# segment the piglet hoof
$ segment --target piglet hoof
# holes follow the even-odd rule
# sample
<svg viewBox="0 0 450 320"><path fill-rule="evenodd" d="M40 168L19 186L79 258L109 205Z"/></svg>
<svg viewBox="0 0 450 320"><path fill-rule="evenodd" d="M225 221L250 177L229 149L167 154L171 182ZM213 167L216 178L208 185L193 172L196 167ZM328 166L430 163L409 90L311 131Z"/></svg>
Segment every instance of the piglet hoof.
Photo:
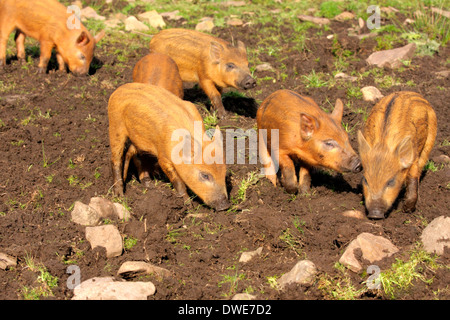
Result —
<svg viewBox="0 0 450 320"><path fill-rule="evenodd" d="M406 200L403 205L403 212L407 213L411 213L415 211L415 207L416 201L410 201Z"/></svg>
<svg viewBox="0 0 450 320"><path fill-rule="evenodd" d="M45 69L41 67L39 67L37 73L40 74L44 74L45 73Z"/></svg>
<svg viewBox="0 0 450 320"><path fill-rule="evenodd" d="M225 110L219 109L216 114L217 114L217 118L220 119L224 119L226 115L226 114Z"/></svg>
<svg viewBox="0 0 450 320"><path fill-rule="evenodd" d="M298 187L294 185L286 185L284 186L287 193L292 194L296 194L298 191Z"/></svg>
<svg viewBox="0 0 450 320"><path fill-rule="evenodd" d="M151 179L148 177L144 177L141 182L144 186L146 188L150 188L151 186Z"/></svg>

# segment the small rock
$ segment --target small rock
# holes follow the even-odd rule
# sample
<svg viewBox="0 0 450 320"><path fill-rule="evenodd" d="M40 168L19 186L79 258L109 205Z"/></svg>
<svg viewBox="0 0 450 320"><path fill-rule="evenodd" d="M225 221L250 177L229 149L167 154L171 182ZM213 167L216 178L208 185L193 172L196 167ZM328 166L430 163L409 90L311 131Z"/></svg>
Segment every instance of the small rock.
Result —
<svg viewBox="0 0 450 320"><path fill-rule="evenodd" d="M360 30L362 30L364 28L365 24L365 23L364 19L360 18L358 18L358 25Z"/></svg>
<svg viewBox="0 0 450 320"><path fill-rule="evenodd" d="M146 22L147 22L154 28L164 28L166 25L162 16L158 14L157 10L153 10L138 15L139 20Z"/></svg>
<svg viewBox="0 0 450 320"><path fill-rule="evenodd" d="M109 19L104 22L105 26L109 28L115 28L119 26L122 22L120 19L112 18L113 19Z"/></svg>
<svg viewBox="0 0 450 320"><path fill-rule="evenodd" d="M449 19L450 19L450 11L446 11L442 9L434 7L432 7L431 10L433 13L436 13L445 17Z"/></svg>
<svg viewBox="0 0 450 320"><path fill-rule="evenodd" d="M444 253L444 247L450 248L450 217L441 216L436 218L424 229L422 233L421 238L424 248L424 250L430 253L435 253L441 255Z"/></svg>
<svg viewBox="0 0 450 320"><path fill-rule="evenodd" d="M168 12L164 12L160 14L163 18L165 18L169 20L172 20L177 21L183 18L182 16L178 15L179 14L179 10L175 10L175 11Z"/></svg>
<svg viewBox="0 0 450 320"><path fill-rule="evenodd" d="M246 4L245 1L234 1L230 0L232 1L226 1L222 3L222 5L227 6L232 6L236 7L243 6Z"/></svg>
<svg viewBox="0 0 450 320"><path fill-rule="evenodd" d="M136 17L132 16L130 16L124 21L125 25L125 30L128 31L145 31L149 30L149 27L143 23L138 20L137 19Z"/></svg>
<svg viewBox="0 0 450 320"><path fill-rule="evenodd" d="M343 12L334 17L334 20L336 20L341 22L347 20L352 19L356 16L353 13L349 12L345 11L347 12Z"/></svg>
<svg viewBox="0 0 450 320"><path fill-rule="evenodd" d="M358 210L348 210L344 212L343 211L342 215L348 217L359 219L365 219L366 217L364 213Z"/></svg>
<svg viewBox="0 0 450 320"><path fill-rule="evenodd" d="M353 76L350 76L346 74L341 72L342 73L338 73L333 77L336 79L340 79L349 81L353 82L357 80L357 77Z"/></svg>
<svg viewBox="0 0 450 320"><path fill-rule="evenodd" d="M283 289L287 285L292 283L303 284L310 284L314 280L315 276L318 272L318 271L314 263L308 260L301 260L287 273L281 276L278 281L278 285Z"/></svg>
<svg viewBox="0 0 450 320"><path fill-rule="evenodd" d="M361 264L355 256L354 250L359 249L362 251L362 257L367 260L371 263L378 261L390 256L400 250L388 240L380 236L376 236L372 234L368 233L361 233L357 238L350 243L343 254L339 260L340 263L346 266L351 270L355 272L358 272L362 270Z"/></svg>
<svg viewBox="0 0 450 320"><path fill-rule="evenodd" d="M92 8L90 7L86 7L80 10L80 16L83 21L87 19L91 19L98 20L102 21L106 19L104 16L98 15L96 11Z"/></svg>
<svg viewBox="0 0 450 320"><path fill-rule="evenodd" d="M399 11L399 10L391 6L387 7L381 7L381 9L380 10L385 13L389 14L391 13L395 13Z"/></svg>
<svg viewBox="0 0 450 320"><path fill-rule="evenodd" d="M232 26L242 26L244 24L242 20L237 18L232 18L227 21L227 25Z"/></svg>
<svg viewBox="0 0 450 320"><path fill-rule="evenodd" d="M384 50L372 53L365 61L370 65L375 65L379 67L383 67L396 68L402 66L402 60L407 60L412 58L415 52L416 48L415 43L411 43L407 45L399 48L388 50Z"/></svg>
<svg viewBox="0 0 450 320"><path fill-rule="evenodd" d="M86 205L79 201L75 201L74 207L71 213L71 220L76 223L85 226L95 226L99 224L101 220L101 218L98 212L93 208L88 205Z"/></svg>
<svg viewBox="0 0 450 320"><path fill-rule="evenodd" d="M244 263L248 262L255 257L259 255L261 255L263 247L260 247L254 251L243 252L240 257L239 262Z"/></svg>
<svg viewBox="0 0 450 320"><path fill-rule="evenodd" d="M115 215L121 220L127 221L130 219L131 215L129 211L123 205L119 203L113 203L115 211Z"/></svg>
<svg viewBox="0 0 450 320"><path fill-rule="evenodd" d="M361 40L365 38L370 38L378 36L376 35L378 34L374 32L370 32L368 33L360 34L356 36L359 40Z"/></svg>
<svg viewBox="0 0 450 320"><path fill-rule="evenodd" d="M106 250L106 254L108 258L122 255L123 247L123 243L122 238L119 231L116 226L112 225L103 225L105 226L86 227L86 239L90 242L92 250L98 247L104 247Z"/></svg>
<svg viewBox="0 0 450 320"><path fill-rule="evenodd" d="M273 69L273 67L268 63L265 63L258 65L255 67L255 69L256 72L268 71L272 71Z"/></svg>
<svg viewBox="0 0 450 320"><path fill-rule="evenodd" d="M102 197L93 197L90 199L89 206L92 208L103 218L116 218L117 216L113 202L109 200Z"/></svg>
<svg viewBox="0 0 450 320"><path fill-rule="evenodd" d="M326 25L330 23L330 20L326 18L322 18L318 17L303 15L299 15L297 16L300 20L304 21L308 21L317 24L322 25Z"/></svg>
<svg viewBox="0 0 450 320"><path fill-rule="evenodd" d="M246 293L238 293L233 296L231 300L255 300L256 298L256 296Z"/></svg>
<svg viewBox="0 0 450 320"><path fill-rule="evenodd" d="M17 258L11 256L0 252L0 269L6 270L7 268L14 267L17 265Z"/></svg>
<svg viewBox="0 0 450 320"><path fill-rule="evenodd" d="M127 261L122 264L118 271L117 275L124 277L132 277L138 274L144 273L149 274L154 274L162 278L172 277L172 272L164 268L153 265L152 264L140 261Z"/></svg>
<svg viewBox="0 0 450 320"><path fill-rule="evenodd" d="M435 73L438 78L448 78L450 75L450 70L443 70L445 71L441 71L435 72Z"/></svg>
<svg viewBox="0 0 450 320"><path fill-rule="evenodd" d="M74 288L74 295L72 300L147 300L147 297L155 293L156 289L153 283L149 282L136 282L116 281L111 277L95 277L82 282L81 284Z"/></svg>
<svg viewBox="0 0 450 320"><path fill-rule="evenodd" d="M403 23L405 25L407 25L415 23L415 20L408 18L407 17Z"/></svg>
<svg viewBox="0 0 450 320"><path fill-rule="evenodd" d="M380 91L375 87L371 86L368 86L361 89L361 90L363 97L363 99L364 101L375 102L384 97Z"/></svg>
<svg viewBox="0 0 450 320"><path fill-rule="evenodd" d="M198 23L195 28L196 31L205 32L210 32L213 30L214 26L214 25L213 21L208 19L209 20L205 20Z"/></svg>
<svg viewBox="0 0 450 320"><path fill-rule="evenodd" d="M125 22L125 21L128 17L124 14L120 12L113 14L112 17L113 18L117 19L123 22Z"/></svg>

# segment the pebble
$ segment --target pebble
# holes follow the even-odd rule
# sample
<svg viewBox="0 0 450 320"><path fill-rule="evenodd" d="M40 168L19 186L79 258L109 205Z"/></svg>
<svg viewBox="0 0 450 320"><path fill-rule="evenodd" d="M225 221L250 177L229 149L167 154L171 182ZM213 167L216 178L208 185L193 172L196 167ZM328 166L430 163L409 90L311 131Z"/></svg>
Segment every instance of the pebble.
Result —
<svg viewBox="0 0 450 320"><path fill-rule="evenodd" d="M424 250L430 253L435 253L441 255L444 253L444 247L450 248L450 217L441 216L436 218L424 229L422 233L421 238L423 244Z"/></svg>
<svg viewBox="0 0 450 320"><path fill-rule="evenodd" d="M145 31L149 30L149 27L140 21L135 17L133 16L129 16L131 17L126 18L124 22L125 24L125 30L128 31Z"/></svg>
<svg viewBox="0 0 450 320"><path fill-rule="evenodd" d="M74 288L74 295L72 300L147 300L147 297L155 293L156 289L152 282L136 282L116 281L111 277L97 277L86 280Z"/></svg>
<svg viewBox="0 0 450 320"><path fill-rule="evenodd" d="M343 12L334 17L334 20L339 21L341 22L347 20L352 19L356 16L353 13L349 12Z"/></svg>
<svg viewBox="0 0 450 320"><path fill-rule="evenodd" d="M5 253L0 252L0 269L6 270L7 268L14 267L17 265L17 258L11 256Z"/></svg>
<svg viewBox="0 0 450 320"><path fill-rule="evenodd" d="M112 225L102 225L104 226L86 227L86 239L90 242L92 250L98 247L105 247L106 251L107 258L119 256L122 254L123 248L123 244L122 237L119 231L116 226Z"/></svg>
<svg viewBox="0 0 450 320"><path fill-rule="evenodd" d="M233 296L231 300L256 300L256 296L246 293L238 293Z"/></svg>
<svg viewBox="0 0 450 320"><path fill-rule="evenodd" d="M210 32L212 31L214 27L214 23L212 19L212 18L205 20L198 23L195 28L196 31L205 32Z"/></svg>
<svg viewBox="0 0 450 320"><path fill-rule="evenodd" d="M255 257L261 255L263 247L259 247L259 248L253 251L243 252L240 257L239 262L244 263L248 262L254 258Z"/></svg>
<svg viewBox="0 0 450 320"><path fill-rule="evenodd" d="M312 261L308 260L301 260L288 272L284 274L278 279L278 284L282 290L286 286L293 283L300 284L308 284L312 283L318 271L315 265Z"/></svg>
<svg viewBox="0 0 450 320"><path fill-rule="evenodd" d="M330 23L330 20L326 18L322 18L318 17L303 15L299 15L297 16L300 20L304 21L308 21L317 24L322 25L326 25Z"/></svg>
<svg viewBox="0 0 450 320"><path fill-rule="evenodd" d="M400 250L388 240L383 237L374 235L369 233L361 233L357 238L350 243L343 254L339 260L339 262L347 267L354 272L358 272L362 270L362 265L355 256L355 250L360 249L362 253L363 258L371 263L378 261L390 256Z"/></svg>
<svg viewBox="0 0 450 320"><path fill-rule="evenodd" d="M367 218L366 217L366 215L362 212L358 210L348 210L343 212L342 211L342 215L348 217L364 220L363 219Z"/></svg>
<svg viewBox="0 0 450 320"><path fill-rule="evenodd" d="M75 201L74 207L71 213L71 220L76 223L85 226L95 226L99 224L101 220L101 218L97 211L88 205L85 204L79 201Z"/></svg>
<svg viewBox="0 0 450 320"><path fill-rule="evenodd" d="M155 29L160 28L164 28L166 25L163 18L156 10L151 10L153 11L148 11L144 13L138 15L138 19L142 21L147 22Z"/></svg>
<svg viewBox="0 0 450 320"><path fill-rule="evenodd" d="M82 20L91 19L102 21L106 19L104 16L98 15L96 11L92 8L90 7L86 7L82 9L81 8L80 15Z"/></svg>
<svg viewBox="0 0 450 320"><path fill-rule="evenodd" d="M361 91L363 96L363 100L365 101L372 102L376 102L380 99L384 97L384 96L380 91L380 90L373 86L368 86L361 88Z"/></svg>
<svg viewBox="0 0 450 320"><path fill-rule="evenodd" d="M172 276L172 272L164 268L160 267L141 261L127 261L122 264L117 273L118 276L127 277L127 278L142 273L150 274L154 274L162 278L167 278Z"/></svg>
<svg viewBox="0 0 450 320"><path fill-rule="evenodd" d="M417 46L413 43L409 44L395 49L378 51L371 54L365 61L370 65L374 65L380 67L398 68L403 64L401 60L407 60L412 58L414 54Z"/></svg>
<svg viewBox="0 0 450 320"><path fill-rule="evenodd" d="M264 64L257 65L255 68L255 70L256 72L271 71L273 70L273 67L268 63L262 63Z"/></svg>

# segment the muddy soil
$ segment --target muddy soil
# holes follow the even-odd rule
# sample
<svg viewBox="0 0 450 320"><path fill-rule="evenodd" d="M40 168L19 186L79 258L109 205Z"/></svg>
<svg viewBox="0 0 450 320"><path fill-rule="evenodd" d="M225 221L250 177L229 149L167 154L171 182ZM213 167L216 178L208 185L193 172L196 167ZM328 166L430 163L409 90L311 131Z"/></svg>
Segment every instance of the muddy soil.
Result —
<svg viewBox="0 0 450 320"><path fill-rule="evenodd" d="M18 258L18 267L8 270L0 270L0 299L23 299L24 287L39 287L38 273L30 271L25 262L27 256L43 264L52 275L58 277L58 286L53 289L53 299L70 299L74 293L66 287L68 265L74 264L80 267L82 281L97 276L116 276L121 263L131 260L146 261L173 271L174 277L165 279L149 276L138 278L144 281L153 281L158 291L149 299L228 299L234 294L246 291L262 299L329 299L318 282L308 286L292 285L281 291L271 286L269 280L287 272L301 259L308 259L314 262L322 275L337 276L343 275L335 266L346 246L363 231L386 237L400 249L399 253L376 264L383 270L415 248L425 224L442 215L449 216L450 166L435 162L439 170L423 172L420 184L420 196L416 211L411 214L402 213L400 200L388 218L380 221L362 220L342 216L341 212L353 209L365 212L360 183L362 174L340 174L318 170L313 173L311 194L292 196L262 178L247 189L246 198L233 211L215 212L194 199L195 212L187 212L182 200L177 198L164 176L156 174L148 190L141 185L132 169L127 182L124 201L133 214L130 221L106 221L117 225L124 238L137 240L135 245L125 250L121 256L107 259L104 250L92 250L85 238L85 228L70 221L70 213L74 202L78 200L87 204L92 196L100 196L112 199L107 109L108 97L120 85L131 81L132 67L148 50L149 37L136 37L137 50L128 56L125 65L113 54L122 44L100 46L96 52L96 66L89 77L75 77L69 73L37 74L38 56L32 56L32 65L24 67L12 56L0 78L0 146L0 251ZM247 98L230 94L224 99L228 114L219 124L223 128L241 128L245 130L255 127L255 108L267 96L278 89L287 88L311 97L320 105L330 110L337 98L351 103L353 109L345 108L343 120L349 126L351 144L357 150L356 133L363 123L363 114L354 111L360 109L369 112L373 104L358 98L348 98L346 85L315 88L307 87L301 76L316 72L332 73L336 44L327 35L336 33L341 47L355 53L347 71L363 72L373 70L364 61L376 46L375 40L360 41L347 35L347 29L353 22L333 23L329 31L319 34L313 28L306 43L307 50L299 51L293 42L279 43L279 56L272 56L260 50L259 61L270 63L275 70L254 73L260 81L257 88L243 93ZM430 102L438 115L438 134L431 158L436 159L441 155L450 155L449 103L450 97L449 78L438 78L435 73L447 69L450 50L447 46L432 57L415 57L402 71L385 69L384 74L397 78L399 84L381 90L384 95L401 90L421 92ZM449 299L449 274L441 269L434 273L433 283L428 285L419 281L399 298L406 299ZM250 25L243 27L216 28L213 33L227 40L240 39L250 47L258 43L258 25ZM233 164L228 167L230 197L236 197L240 182L251 172L259 170L259 166ZM186 99L195 102L204 117L210 105L201 90L192 89L186 92ZM263 247L262 255L245 264L238 263L241 252ZM364 287L367 274L348 273L356 289ZM358 80L357 86L378 85L371 76ZM363 294L360 299L387 299L382 293ZM288 25L279 31L286 36L295 32ZM438 261L448 265L450 255L447 251Z"/></svg>

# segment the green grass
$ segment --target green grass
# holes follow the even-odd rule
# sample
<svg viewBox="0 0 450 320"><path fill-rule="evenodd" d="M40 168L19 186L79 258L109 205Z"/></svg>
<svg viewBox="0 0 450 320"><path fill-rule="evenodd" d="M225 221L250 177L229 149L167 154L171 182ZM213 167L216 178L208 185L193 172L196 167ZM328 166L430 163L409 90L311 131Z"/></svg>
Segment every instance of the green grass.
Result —
<svg viewBox="0 0 450 320"><path fill-rule="evenodd" d="M406 293L414 284L418 280L430 285L433 281L433 277L426 274L427 269L433 271L439 268L444 267L448 269L450 268L449 266L444 266L437 263L437 257L417 248L412 250L410 254L409 259L405 261L400 259L396 259L396 262L392 264L391 268L380 273L379 280L385 294L391 299L395 299Z"/></svg>
<svg viewBox="0 0 450 320"><path fill-rule="evenodd" d="M239 204L245 201L246 199L246 194L249 187L255 184L259 181L259 171L257 170L255 171L249 172L245 178L241 180L236 196L232 197L231 200L233 204Z"/></svg>
<svg viewBox="0 0 450 320"><path fill-rule="evenodd" d="M51 275L43 264L36 262L34 258L27 253L24 260L27 268L34 272L39 273L37 279L38 285L33 287L24 286L21 291L22 297L26 300L38 300L42 297L54 296L53 295L52 289L56 288L58 284L58 277Z"/></svg>

